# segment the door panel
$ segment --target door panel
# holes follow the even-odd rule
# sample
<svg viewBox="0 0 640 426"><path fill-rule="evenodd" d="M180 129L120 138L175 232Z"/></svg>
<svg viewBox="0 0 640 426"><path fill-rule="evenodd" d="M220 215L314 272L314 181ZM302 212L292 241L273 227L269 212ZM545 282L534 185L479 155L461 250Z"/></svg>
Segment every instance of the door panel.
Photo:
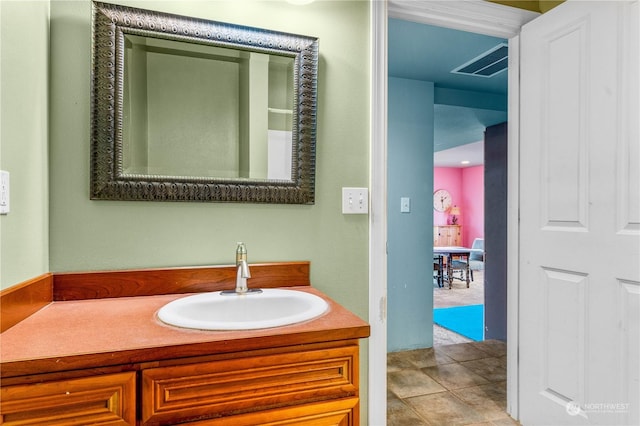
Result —
<svg viewBox="0 0 640 426"><path fill-rule="evenodd" d="M639 185L640 154L638 138L638 1L598 2L568 1L524 26L521 35L521 95L520 196L520 419L523 424L640 424L640 399L639 350L640 242Z"/></svg>

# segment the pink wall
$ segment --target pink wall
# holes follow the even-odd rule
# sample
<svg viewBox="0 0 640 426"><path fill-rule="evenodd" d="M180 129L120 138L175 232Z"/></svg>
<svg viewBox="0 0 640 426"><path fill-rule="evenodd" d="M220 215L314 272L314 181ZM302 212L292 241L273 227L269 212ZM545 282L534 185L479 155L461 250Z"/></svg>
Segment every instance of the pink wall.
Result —
<svg viewBox="0 0 640 426"><path fill-rule="evenodd" d="M456 205L462 209L463 200L462 187L462 173L460 168L436 167L434 170L434 191L441 189L446 189L451 194L452 200L452 206ZM434 209L434 225L445 225L449 224L449 219L450 215L446 212L439 212Z"/></svg>
<svg viewBox="0 0 640 426"><path fill-rule="evenodd" d="M462 169L462 180L464 213L463 222L463 244L467 247L471 246L475 238L484 238L484 166L476 166Z"/></svg>
<svg viewBox="0 0 640 426"><path fill-rule="evenodd" d="M458 168L438 167L434 168L434 190L445 189L449 191L452 197L452 204L460 208L459 224L463 225L463 238L462 245L470 247L474 239L484 237L484 166L479 166L464 168ZM442 213L434 210L434 225L447 225L450 220L450 215L446 212Z"/></svg>

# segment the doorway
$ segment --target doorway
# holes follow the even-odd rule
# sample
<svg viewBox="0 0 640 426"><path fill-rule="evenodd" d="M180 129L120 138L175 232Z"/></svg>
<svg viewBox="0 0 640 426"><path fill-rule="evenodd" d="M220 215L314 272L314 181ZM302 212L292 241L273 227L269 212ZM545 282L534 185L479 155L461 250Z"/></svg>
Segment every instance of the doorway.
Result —
<svg viewBox="0 0 640 426"><path fill-rule="evenodd" d="M483 340L483 269L482 252L478 259L456 258L454 267L467 262L476 270L476 280L471 284L472 272L460 267L452 274L438 274L449 281L430 288L430 265L423 260L431 257L431 247L453 246L470 248L475 240L484 241L484 129L507 120L507 50L506 39L395 19L389 19L388 50L389 99L387 159L388 187L388 308L389 352L433 346L430 305L436 308L434 320L447 329L475 340ZM505 228L506 220L487 223ZM502 190L500 203L505 206L506 194ZM493 208L489 217L493 219L497 213ZM506 311L506 301L501 297L504 306L499 310ZM446 268L438 262L439 273ZM439 256L446 262L451 256ZM442 200L434 199L440 193ZM504 333L497 338L506 339ZM410 323L416 327L406 327Z"/></svg>
<svg viewBox="0 0 640 426"><path fill-rule="evenodd" d="M483 178L483 141L485 128L507 120L507 50L506 39L396 19L389 19L388 48L389 101L387 158L388 230L388 272L389 352L432 346L431 313L426 311L432 304L433 292L442 293L428 285L429 265L423 260L430 258L432 246L471 246L474 239L484 239ZM452 281L451 295L459 293L460 275L471 275L460 271ZM441 205L432 198L436 189L446 196L447 205ZM453 159L453 152L461 152L466 156ZM482 319L476 323L482 336ZM477 285L465 293L477 291ZM405 327L409 322L416 327ZM473 311L474 316L483 309ZM449 154L445 159L439 154ZM434 150L436 159L434 170Z"/></svg>
<svg viewBox="0 0 640 426"><path fill-rule="evenodd" d="M372 197L372 205L370 245L370 322L373 334L370 339L369 386L370 392L369 417L372 421L386 418L386 377L382 372L386 371L386 349L387 345L386 316L387 285L386 244L387 225L386 220L386 182L387 80L386 58L387 2L372 2L373 46L372 101L372 179L371 184L372 194L380 194ZM413 20L420 19L426 23L451 27L509 38L516 36L521 25L539 15L535 13L506 8L494 4L458 3L446 6L433 2L410 2L399 4L394 2L389 4L392 15L397 18ZM515 363L510 363L507 393L509 397L508 412L517 417L516 395L517 383L517 368ZM517 199L517 188L514 184L509 191L508 198ZM508 340L517 341L517 328L512 327ZM517 60L509 64L509 73L517 73ZM515 349L509 351L508 358L516 360ZM510 99L510 107L517 107L517 99ZM517 263L509 268L511 274L517 272ZM517 42L511 50L517 59ZM517 300L517 289L508 296ZM517 158L517 152L511 151L510 157ZM510 90L515 89L517 94L517 86L509 86ZM511 169L510 173L517 175L517 170Z"/></svg>

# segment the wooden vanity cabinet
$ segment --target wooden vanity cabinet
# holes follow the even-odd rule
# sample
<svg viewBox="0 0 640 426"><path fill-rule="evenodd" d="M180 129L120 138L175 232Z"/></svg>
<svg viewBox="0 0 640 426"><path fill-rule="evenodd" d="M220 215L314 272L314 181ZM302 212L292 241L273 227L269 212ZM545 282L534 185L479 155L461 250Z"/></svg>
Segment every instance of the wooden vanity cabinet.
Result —
<svg viewBox="0 0 640 426"><path fill-rule="evenodd" d="M0 422L3 426L18 425L86 425L92 424L109 425L136 425L136 372L120 373L28 384L0 387Z"/></svg>
<svg viewBox="0 0 640 426"><path fill-rule="evenodd" d="M198 424L215 425L225 424L234 426L264 424L357 425L359 412L358 379L358 344L345 346L251 356L244 356L208 362L144 369L141 374L141 391L142 425L166 425L194 421Z"/></svg>
<svg viewBox="0 0 640 426"><path fill-rule="evenodd" d="M359 424L359 394L358 365L359 347L357 341L343 341L228 354L224 355L148 362L131 366L136 371L80 377L84 372L80 370L69 372L71 378L64 380L64 373L59 373L56 380L1 386L0 422L3 426L16 425L86 425L90 424L111 425L174 425L179 424L202 425L330 425L355 426Z"/></svg>

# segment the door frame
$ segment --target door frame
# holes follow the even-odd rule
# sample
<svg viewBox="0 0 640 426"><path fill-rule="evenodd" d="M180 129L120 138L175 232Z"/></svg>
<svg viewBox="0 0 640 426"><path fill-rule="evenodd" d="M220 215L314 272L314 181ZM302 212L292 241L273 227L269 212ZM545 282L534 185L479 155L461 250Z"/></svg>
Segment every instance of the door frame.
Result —
<svg viewBox="0 0 640 426"><path fill-rule="evenodd" d="M509 147L508 158L507 231L508 235L507 250L511 254L507 266L508 293L507 324L508 347L507 352L507 412L514 418L518 419L518 290L519 286L518 271L519 230L518 226L519 184L519 37L520 27L540 14L482 0L446 1L387 0L370 2L371 72L371 97L370 118L371 128L370 167L371 207L369 218L369 321L371 328L368 350L368 421L386 419L387 383L386 379L387 325L386 311L387 297L387 103L387 26L389 17L505 38L509 40L508 99L508 131Z"/></svg>

